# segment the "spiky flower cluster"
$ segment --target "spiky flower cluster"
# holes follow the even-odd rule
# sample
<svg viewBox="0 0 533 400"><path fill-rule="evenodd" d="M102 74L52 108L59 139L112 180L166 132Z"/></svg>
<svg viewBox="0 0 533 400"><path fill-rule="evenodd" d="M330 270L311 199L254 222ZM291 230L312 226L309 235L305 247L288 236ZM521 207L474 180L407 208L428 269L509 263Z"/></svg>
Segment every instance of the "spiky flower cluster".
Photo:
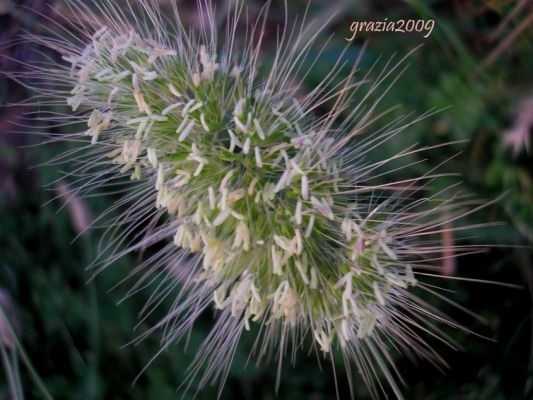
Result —
<svg viewBox="0 0 533 400"><path fill-rule="evenodd" d="M179 264L181 289L173 308L158 326L164 331L167 345L184 335L203 311L213 305L219 311L216 325L199 351L191 373L195 374L203 363L208 367L201 385L211 378L223 378L242 331L258 325L256 348L260 359L277 350L281 362L289 343L297 350L305 337L313 337L313 347L327 354L338 345L347 360L353 360L370 388L380 369L397 395L401 396L387 365L393 365L390 348L401 348L437 362L441 360L416 332L417 327L438 334L430 319L444 320L408 289L418 283L411 265L425 266L427 256L438 254L442 249L432 240L419 241L439 230L455 209L451 201L411 197L424 177L381 185L372 181L389 161L416 153L409 149L375 163L364 162L364 155L405 128L397 122L377 128L373 124L375 104L369 97L399 66L382 73L359 104L351 100L362 83L354 81L353 74L334 85L339 67L304 97L289 80L302 66L316 35L284 35L266 79L259 78L259 44L251 41L235 52L236 23L232 24L225 45L219 48L213 32L201 35L185 34L181 25L174 34L164 27L157 7L142 3L156 27L148 30L140 17L128 28L122 11L107 3L106 11L112 13L90 34L86 45L44 40L46 44L62 51L71 69L45 72L47 78L74 86L67 100L73 111L87 110L80 118L88 125L85 133L100 156L86 160L87 169L97 166L138 181L144 191L128 198L137 214L126 212L129 234L140 228L146 234L125 252L172 237L173 245L155 256L145 265ZM321 118L315 109L329 102L334 104L333 110ZM155 305L175 288L173 282L152 300ZM373 129L365 141L353 139L364 129ZM154 272L147 272L140 281L149 281ZM157 228L162 212L168 216ZM79 10L95 16L78 4Z"/></svg>
<svg viewBox="0 0 533 400"><path fill-rule="evenodd" d="M337 142L314 128L296 99L277 96L260 87L251 93L246 84L247 76L220 66L203 44L199 49L200 68L186 71L174 50L143 39L134 33L114 35L104 27L93 35L93 41L80 56L68 58L79 81L68 100L74 112L82 103L94 107L88 119L87 134L95 145L100 135L109 134L117 148L108 155L121 166L121 173L132 170L131 179L140 179L144 175L154 176L157 199L155 207L164 208L177 223L174 242L179 247L202 253L204 272L197 278L213 289L213 301L218 309L226 309L249 330L250 320L294 326L299 322L309 324L322 351L329 353L334 336L343 346L372 334L375 326L382 324L400 290L416 283L410 265L398 263L397 249L402 247L390 220L371 221L361 215L356 202L344 192L354 177L339 169L343 158L328 156Z"/></svg>

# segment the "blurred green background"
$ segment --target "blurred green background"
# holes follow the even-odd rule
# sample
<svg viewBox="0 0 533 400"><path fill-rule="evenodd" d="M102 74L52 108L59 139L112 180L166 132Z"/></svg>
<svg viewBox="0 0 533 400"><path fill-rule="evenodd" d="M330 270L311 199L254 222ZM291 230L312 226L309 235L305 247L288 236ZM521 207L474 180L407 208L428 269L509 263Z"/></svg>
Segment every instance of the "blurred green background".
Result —
<svg viewBox="0 0 533 400"><path fill-rule="evenodd" d="M458 190L475 198L494 199L505 193L502 199L467 218L459 224L503 222L497 226L469 231L471 242L495 245L484 253L453 259L442 265L442 274L520 284L521 289L449 280L436 280L450 298L483 317L481 322L441 301L430 301L488 340L453 329L446 330L462 348L458 351L433 343L450 365L442 372L425 363L413 362L406 356L397 357L398 366L406 381L405 393L407 399L533 399L532 314L533 276L531 246L533 242L533 167L530 144L533 118L533 3L527 0L401 1L311 1L310 16L325 19L336 6L340 11L327 31L333 38L304 83L304 90L313 86L330 71L347 42L351 22L408 19L435 19L435 30L425 39L418 33L360 32L343 57L350 63L355 60L365 39L369 43L361 66L366 67L395 53L402 56L419 44L425 44L409 58L410 67L383 100L382 108L400 105L388 118L412 112L416 115L435 108L442 111L413 126L387 143L379 152L390 154L415 142L423 146L459 140L465 141L424 155L411 172L424 173L455 154L438 171L459 173L462 177L445 179L430 189L437 192L443 185L459 181ZM114 286L142 259L142 255L123 258L88 283L91 273L84 268L94 259L101 230L91 231L72 243L80 229L112 203L112 198L75 198L66 206L60 195L67 189L68 180L50 184L60 177L61 167L50 165L33 169L65 149L65 145L32 146L43 141L43 136L25 134L21 124L33 124L25 115L29 107L12 106L0 108L0 334L3 373L0 383L0 399L12 399L14 386L27 399L172 399L182 395L176 391L194 354L194 350L210 330L212 318L206 314L192 333L187 353L178 345L161 354L133 386L132 381L160 346L156 335L135 346L124 346L159 316L135 328L139 311L149 295L147 290L117 305L129 285ZM14 69L11 57L29 64L45 56L36 44L25 42L6 45L26 31L41 32L61 13L69 12L59 0L0 0L0 71ZM294 367L286 362L277 399L335 399L335 382L327 361L320 370L313 355L300 354ZM254 335L245 335L234 360L222 399L275 399L275 365L244 367ZM32 94L16 83L0 77L0 104L5 105L27 99ZM283 3L274 1L268 21L267 44L275 44L275 25L283 23ZM349 396L341 359L335 359L341 399ZM198 20L193 2L181 1L186 24ZM302 15L307 1L289 1L289 15ZM369 398L363 383L355 376L357 399ZM199 399L217 398L217 387L210 387L198 394ZM263 1L246 0L251 16L258 13ZM38 132L46 136L61 131L51 126ZM267 45L263 55L266 64L272 55ZM454 237L442 237L444 246L453 244ZM169 1L160 0L161 7L169 7Z"/></svg>

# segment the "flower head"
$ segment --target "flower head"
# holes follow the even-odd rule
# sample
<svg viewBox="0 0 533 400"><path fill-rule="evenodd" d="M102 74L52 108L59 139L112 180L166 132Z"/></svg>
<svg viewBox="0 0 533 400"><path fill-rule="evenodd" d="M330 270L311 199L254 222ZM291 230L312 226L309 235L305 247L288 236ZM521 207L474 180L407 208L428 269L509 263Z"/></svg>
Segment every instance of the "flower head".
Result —
<svg viewBox="0 0 533 400"><path fill-rule="evenodd" d="M202 364L207 365L201 385L218 378L223 381L241 333L259 325L255 352L261 360L274 351L282 360L289 345L298 350L305 337L318 354L327 355L339 348L347 361L354 364L375 395L376 369L381 370L398 396L389 349L396 347L440 363L440 358L416 331L423 330L438 334L431 320L450 322L430 309L410 289L418 284L417 271L442 250L430 237L457 211L452 199L416 197L429 175L381 185L376 177L386 175L389 161L417 153L409 148L375 163L364 160L366 154L410 125L401 120L377 128L374 113L378 101L370 97L396 76L401 61L382 73L376 81L356 80L353 73L336 83L340 65L319 84L303 96L293 82L318 34L303 22L299 34L284 33L267 77L259 73L261 31L251 30L245 43L236 42L239 7L230 16L228 34L217 40L212 9L203 8L209 22L200 33L188 33L176 17L174 29L167 27L158 8L152 2L142 1L140 13L130 20L113 2L105 2L105 14L97 18L87 6L73 2L80 15L87 17L80 40L39 38L47 45L60 51L68 64L40 70L40 78L61 84L51 95L66 102L77 116L70 117L87 125L81 135L68 135L65 139L87 139L86 153L75 173L85 175L84 191L126 176L135 181L122 202L128 209L114 224L125 225L125 234L111 228L104 250L133 236L130 245L110 257L109 262L126 253L163 240L167 244L144 264L137 288L153 279L162 264L169 286L160 286L148 305L155 305L168 294L180 299L156 327L164 332L164 348L186 334L202 311L215 308L217 319L213 330L199 350L190 371L194 376ZM321 117L316 109L328 103L332 111ZM355 93L365 86L369 91L355 104Z"/></svg>

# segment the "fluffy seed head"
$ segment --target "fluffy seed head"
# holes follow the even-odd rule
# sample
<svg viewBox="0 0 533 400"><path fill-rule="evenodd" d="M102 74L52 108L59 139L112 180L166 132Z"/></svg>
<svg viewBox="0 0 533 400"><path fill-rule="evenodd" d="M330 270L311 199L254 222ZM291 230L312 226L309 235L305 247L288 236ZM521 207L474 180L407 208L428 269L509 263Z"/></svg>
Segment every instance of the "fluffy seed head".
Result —
<svg viewBox="0 0 533 400"><path fill-rule="evenodd" d="M62 138L68 140L89 136L75 173L86 176L82 191L128 177L136 182L126 193L127 211L115 222L135 237L126 249L119 248L103 265L124 254L163 240L166 245L136 271L143 271L135 288L151 280L161 265L170 272L147 306L146 313L168 295L181 299L152 330L161 329L164 336L163 349L187 333L203 310L216 308L217 323L198 352L190 374L198 373L200 364L206 366L200 386L215 379L223 380L242 331L259 327L254 351L260 361L274 351L281 361L289 345L296 351L305 337L320 356L340 349L348 363L354 363L374 395L377 391L374 381L381 372L399 397L390 350L394 347L440 363L441 359L416 331L420 329L439 334L431 319L453 324L424 303L410 290L418 284L417 273L422 268L431 268L430 258L440 257L441 247L431 236L458 213L452 198L418 196L430 175L384 184L375 178L386 176L388 163L417 153L408 148L377 162L365 162L365 155L409 126L403 119L379 127L373 114L379 101L371 97L379 90L385 93L401 68L401 61L386 68L375 81L354 79L356 68L338 83L341 60L319 85L305 93L294 81L318 35L316 26L302 22L302 28L285 28L267 77L259 74L263 20L248 31L249 40L237 42L240 5L229 14L227 34L218 40L212 8L201 8L207 22L199 32L186 33L177 14L169 27L157 7L149 1L141 2L139 11L129 13L106 1L98 15L79 2L73 1L83 27L79 37L33 38L61 52L68 65L37 67L41 81L56 84L52 97L69 105L75 116L60 117L87 125L82 133ZM123 235L112 229L103 250L123 242ZM315 109L329 104L331 111L321 117ZM354 100L363 86L367 92ZM179 293L173 290L179 281Z"/></svg>

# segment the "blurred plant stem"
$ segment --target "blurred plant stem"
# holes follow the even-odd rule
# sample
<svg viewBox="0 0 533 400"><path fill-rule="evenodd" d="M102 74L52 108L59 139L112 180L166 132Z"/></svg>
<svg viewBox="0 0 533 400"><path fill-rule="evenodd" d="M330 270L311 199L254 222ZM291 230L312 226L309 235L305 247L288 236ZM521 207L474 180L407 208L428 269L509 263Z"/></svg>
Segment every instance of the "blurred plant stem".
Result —
<svg viewBox="0 0 533 400"><path fill-rule="evenodd" d="M13 350L18 352L22 361L29 373L34 383L42 395L44 400L52 400L53 398L49 392L35 369L26 352L19 340L10 322L8 317L4 311L2 306L0 306L0 317L5 323L5 328L10 337L13 342ZM13 382L17 382L18 377L13 376ZM2 351L4 354L4 345L2 345Z"/></svg>
<svg viewBox="0 0 533 400"><path fill-rule="evenodd" d="M2 361L8 381L9 386L11 393L13 399L19 400L24 398L20 379L18 358L16 349L11 349L6 346L2 340L0 343L0 347L2 355Z"/></svg>

